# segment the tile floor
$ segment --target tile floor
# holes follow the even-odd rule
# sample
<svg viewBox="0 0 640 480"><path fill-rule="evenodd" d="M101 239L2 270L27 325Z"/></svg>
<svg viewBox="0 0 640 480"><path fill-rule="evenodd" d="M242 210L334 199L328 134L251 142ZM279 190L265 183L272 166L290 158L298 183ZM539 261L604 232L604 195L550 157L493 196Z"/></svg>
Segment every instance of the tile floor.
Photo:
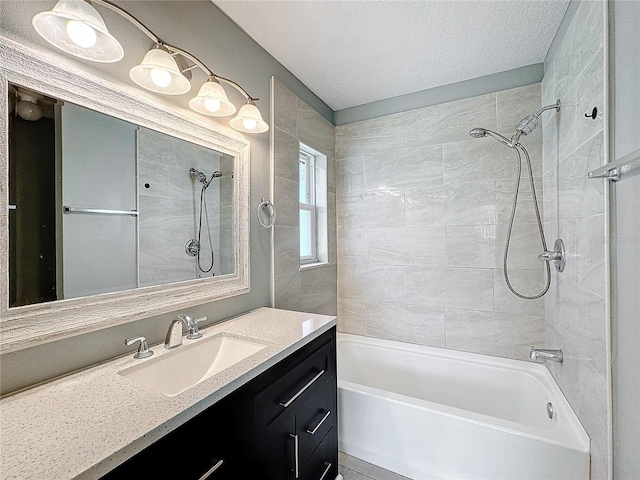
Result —
<svg viewBox="0 0 640 480"><path fill-rule="evenodd" d="M395 473L346 454L339 451L339 472L344 478L344 480L410 480L408 478Z"/></svg>

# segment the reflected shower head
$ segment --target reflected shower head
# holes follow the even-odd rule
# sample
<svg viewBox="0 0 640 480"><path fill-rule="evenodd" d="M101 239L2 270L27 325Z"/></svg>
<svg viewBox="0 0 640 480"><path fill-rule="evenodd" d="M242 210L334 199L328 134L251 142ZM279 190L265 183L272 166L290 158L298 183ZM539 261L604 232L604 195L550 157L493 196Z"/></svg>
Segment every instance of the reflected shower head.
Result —
<svg viewBox="0 0 640 480"><path fill-rule="evenodd" d="M222 173L219 171L214 171L208 181L205 174L192 167L190 170L190 174L196 177L199 182L203 184L204 188L208 187L213 179L214 178L218 178L222 176Z"/></svg>
<svg viewBox="0 0 640 480"><path fill-rule="evenodd" d="M205 174L199 171L192 167L189 171L191 175L195 176L197 180L201 182L202 184L206 184L207 180Z"/></svg>

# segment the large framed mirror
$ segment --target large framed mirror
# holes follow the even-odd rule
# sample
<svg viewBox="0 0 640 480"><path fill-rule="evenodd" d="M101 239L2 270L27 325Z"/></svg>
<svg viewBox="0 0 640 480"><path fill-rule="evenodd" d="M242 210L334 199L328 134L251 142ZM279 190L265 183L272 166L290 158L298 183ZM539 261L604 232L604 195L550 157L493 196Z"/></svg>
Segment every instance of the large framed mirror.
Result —
<svg viewBox="0 0 640 480"><path fill-rule="evenodd" d="M5 212L0 216L0 288L3 296L0 306L0 349L2 353L248 292L249 288L249 142L179 111L172 110L138 94L135 90L118 86L0 36L1 127L0 138L0 197Z"/></svg>

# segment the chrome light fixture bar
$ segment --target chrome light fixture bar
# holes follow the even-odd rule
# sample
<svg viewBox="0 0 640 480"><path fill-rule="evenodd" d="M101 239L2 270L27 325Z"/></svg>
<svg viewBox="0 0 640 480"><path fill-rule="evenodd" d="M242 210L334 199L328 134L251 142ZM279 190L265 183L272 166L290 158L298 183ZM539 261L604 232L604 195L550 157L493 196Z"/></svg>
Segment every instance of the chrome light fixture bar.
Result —
<svg viewBox="0 0 640 480"><path fill-rule="evenodd" d="M52 10L35 15L32 21L35 30L48 42L67 53L87 60L106 63L117 62L123 58L124 50L118 41L109 33L103 19L93 5L100 5L118 14L128 20L153 41L155 45L145 56L142 62L131 69L130 78L138 85L153 92L170 95L180 95L189 92L191 88L191 71L200 68L208 78L199 90L198 95L190 100L189 107L201 114L211 116L228 116L236 113L236 108L229 100L220 82L230 85L237 90L246 98L247 102L230 122L232 128L247 133L263 133L269 129L255 104L259 99L252 97L237 83L227 78L217 75L191 53L163 41L141 22L124 9L108 0L59 0ZM187 67L187 61L193 64Z"/></svg>

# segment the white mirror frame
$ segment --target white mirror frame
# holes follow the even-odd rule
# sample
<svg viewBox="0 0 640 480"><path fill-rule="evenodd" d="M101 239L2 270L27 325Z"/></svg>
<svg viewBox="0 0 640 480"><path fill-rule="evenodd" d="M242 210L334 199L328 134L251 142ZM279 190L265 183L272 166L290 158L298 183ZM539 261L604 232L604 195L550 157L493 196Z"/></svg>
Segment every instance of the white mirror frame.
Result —
<svg viewBox="0 0 640 480"><path fill-rule="evenodd" d="M78 68L61 63L59 59L47 53L31 49L4 37L0 36L0 156L0 207L4 210L0 216L0 353L6 353L172 311L250 292L249 227L250 143L246 140L217 130L206 122L177 111L170 111L167 107L140 95L135 88L116 85ZM235 269L234 273L213 278L197 279L162 285L10 308L8 304L9 293L8 170L9 166L8 109L8 82L31 88L44 94L113 116L117 118L234 156L234 225Z"/></svg>

